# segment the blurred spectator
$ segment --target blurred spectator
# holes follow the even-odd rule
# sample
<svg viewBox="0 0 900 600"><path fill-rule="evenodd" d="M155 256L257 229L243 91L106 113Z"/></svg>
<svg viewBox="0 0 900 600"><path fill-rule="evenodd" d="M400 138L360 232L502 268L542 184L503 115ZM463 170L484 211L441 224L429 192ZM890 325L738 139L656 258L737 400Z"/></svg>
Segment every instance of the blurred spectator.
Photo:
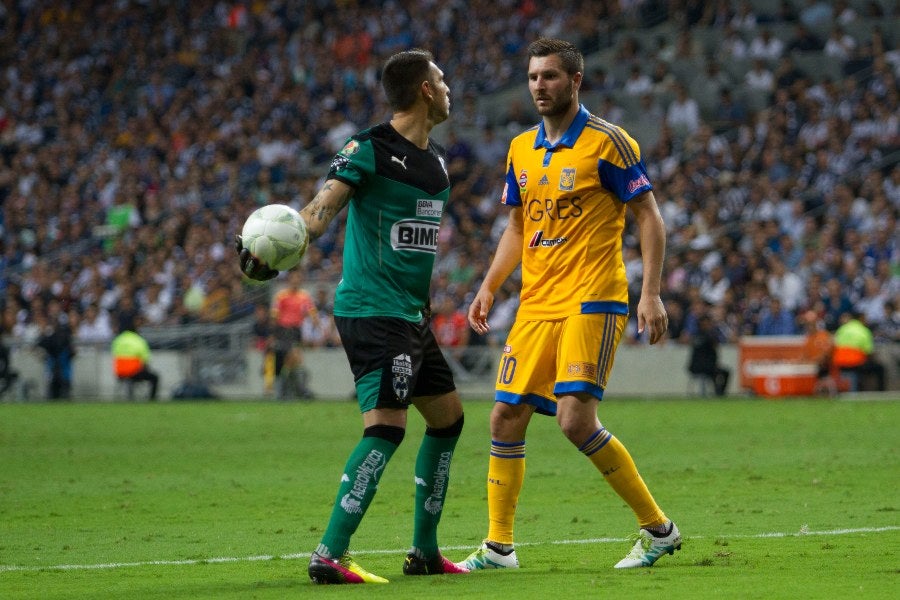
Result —
<svg viewBox="0 0 900 600"><path fill-rule="evenodd" d="M737 30L751 32L756 30L758 22L758 17L754 10L753 5L750 0L741 0L734 16L731 21L731 25Z"/></svg>
<svg viewBox="0 0 900 600"><path fill-rule="evenodd" d="M721 42L721 49L724 60L733 60L737 61L746 59L749 51L747 43L742 36L740 31L732 25L727 25L723 33L723 38Z"/></svg>
<svg viewBox="0 0 900 600"><path fill-rule="evenodd" d="M334 348L341 346L339 334L334 323L333 310L332 304L329 298L329 292L324 287L320 287L315 293L315 310L302 323L302 338L305 347Z"/></svg>
<svg viewBox="0 0 900 600"><path fill-rule="evenodd" d="M75 332L75 339L77 343L92 344L106 344L110 342L115 334L107 312L100 309L95 304L89 304L85 309L83 317Z"/></svg>
<svg viewBox="0 0 900 600"><path fill-rule="evenodd" d="M824 328L824 324L815 311L808 310L801 317L805 337L802 354L803 360L813 363L817 368L815 393L824 393L834 396L838 390L838 380L839 374L835 372L832 366L832 358L834 347L832 335Z"/></svg>
<svg viewBox="0 0 900 600"><path fill-rule="evenodd" d="M43 351L47 378L46 383L47 387L46 398L52 400L71 399L73 363L76 354L71 329L66 319L55 302L50 302L47 314L42 313L36 314L36 323L40 330L35 346Z"/></svg>
<svg viewBox="0 0 900 600"><path fill-rule="evenodd" d="M19 373L12 368L10 350L4 341L0 338L0 398L19 379Z"/></svg>
<svg viewBox="0 0 900 600"><path fill-rule="evenodd" d="M776 296L769 300L768 305L761 310L757 327L755 331L756 335L794 335L798 333L793 313L784 307L782 303Z"/></svg>
<svg viewBox="0 0 900 600"><path fill-rule="evenodd" d="M765 92L773 92L775 81L774 75L768 67L765 60L758 58L753 60L752 66L745 74L744 82L748 89Z"/></svg>
<svg viewBox="0 0 900 600"><path fill-rule="evenodd" d="M786 48L787 52L803 52L807 53L821 51L825 45L822 41L810 28L811 27L801 22L795 24L793 35L788 41Z"/></svg>
<svg viewBox="0 0 900 600"><path fill-rule="evenodd" d="M316 313L315 304L308 292L302 288L302 275L300 269L296 268L287 273L285 286L274 296L271 310L275 325L275 392L278 399L300 398L305 399L313 398L308 386L309 374L303 363L302 338L303 322Z"/></svg>
<svg viewBox="0 0 900 600"><path fill-rule="evenodd" d="M637 97L643 94L652 92L653 88L653 82L649 76L643 71L640 65L635 64L631 66L629 75L622 85L622 91L631 96Z"/></svg>
<svg viewBox="0 0 900 600"><path fill-rule="evenodd" d="M600 108L598 111L598 115L605 120L612 123L622 122L625 116L625 110L618 104L617 104L612 96L608 95L603 97ZM654 119L653 123L658 123L660 122ZM649 94L645 94L645 96L652 96Z"/></svg>
<svg viewBox="0 0 900 600"><path fill-rule="evenodd" d="M693 134L699 129L700 123L700 114L698 102L688 95L688 90L684 85L679 83L675 88L675 99L669 104L666 114L666 123L678 137L682 137Z"/></svg>
<svg viewBox="0 0 900 600"><path fill-rule="evenodd" d="M779 59L784 54L785 46L781 39L774 36L769 28L762 28L751 40L748 49L748 56L751 58L759 58L770 62Z"/></svg>
<svg viewBox="0 0 900 600"><path fill-rule="evenodd" d="M492 125L485 125L481 130L481 137L474 146L474 153L476 158L483 164L496 168L500 167L503 163L506 157L507 149L507 141L497 136L495 129Z"/></svg>
<svg viewBox="0 0 900 600"><path fill-rule="evenodd" d="M720 343L715 331L712 321L708 315L699 316L697 331L690 336L691 350L688 367L689 374L702 378L706 378L712 382L716 396L725 396L730 375L730 370L719 363L718 347Z"/></svg>
<svg viewBox="0 0 900 600"><path fill-rule="evenodd" d="M805 0L804 5L799 12L799 19L801 23L807 27L812 28L820 27L830 22L832 15L832 7L827 3L821 0Z"/></svg>
<svg viewBox="0 0 900 600"><path fill-rule="evenodd" d="M836 25L832 29L830 34L824 46L824 55L843 63L847 61L855 52L857 45L856 39L845 31L841 25Z"/></svg>
<svg viewBox="0 0 900 600"><path fill-rule="evenodd" d="M855 8L851 6L847 0L835 0L832 10L832 21L838 25L843 26L853 22L857 20L859 16Z"/></svg>
<svg viewBox="0 0 900 600"><path fill-rule="evenodd" d="M434 305L434 313L431 320L431 327L438 343L443 350L458 361L462 361L465 352L469 342L470 329L466 315L462 309L458 308L452 296L448 295L436 297Z"/></svg>
<svg viewBox="0 0 900 600"><path fill-rule="evenodd" d="M768 262L770 270L766 280L767 287L769 294L778 299L787 311L796 311L805 298L805 286L801 277L786 267L781 254L771 254Z"/></svg>

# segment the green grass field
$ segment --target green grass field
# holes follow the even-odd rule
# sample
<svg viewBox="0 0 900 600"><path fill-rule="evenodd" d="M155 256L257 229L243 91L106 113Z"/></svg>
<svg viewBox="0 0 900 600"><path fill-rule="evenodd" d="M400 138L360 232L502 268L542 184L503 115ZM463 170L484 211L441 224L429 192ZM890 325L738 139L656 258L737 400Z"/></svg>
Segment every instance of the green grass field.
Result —
<svg viewBox="0 0 900 600"><path fill-rule="evenodd" d="M414 457L424 425L412 414L407 437L386 471L377 497L352 543L359 563L392 580L389 586L312 586L305 573L308 557L324 530L344 460L362 430L355 403L0 404L0 598L283 598L316 597L416 599L436 597L605 598L895 598L900 580L900 402L817 400L646 400L615 398L601 404L601 421L627 445L659 503L678 523L686 539L682 551L664 558L652 569L617 571L611 566L629 550L627 536L637 530L632 514L561 434L552 418L535 419L529 432L527 472L516 531L521 570L510 572L482 572L468 576L402 577L402 559L411 538ZM453 465L450 494L439 537L447 557L461 560L486 534L485 482L490 401L466 401L467 421Z"/></svg>

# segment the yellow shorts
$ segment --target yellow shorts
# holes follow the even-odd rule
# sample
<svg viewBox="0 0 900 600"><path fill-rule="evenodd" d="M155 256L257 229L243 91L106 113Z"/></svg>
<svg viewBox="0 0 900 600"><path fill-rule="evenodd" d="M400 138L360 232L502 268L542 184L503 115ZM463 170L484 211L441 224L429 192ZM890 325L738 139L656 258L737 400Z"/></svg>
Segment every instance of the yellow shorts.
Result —
<svg viewBox="0 0 900 600"><path fill-rule="evenodd" d="M601 399L613 366L615 352L627 321L627 315L605 313L573 315L564 319L545 321L517 321L509 333L498 368L495 401L511 404L530 404L535 406L538 412L549 415L556 415L556 396L573 392L584 392Z"/></svg>

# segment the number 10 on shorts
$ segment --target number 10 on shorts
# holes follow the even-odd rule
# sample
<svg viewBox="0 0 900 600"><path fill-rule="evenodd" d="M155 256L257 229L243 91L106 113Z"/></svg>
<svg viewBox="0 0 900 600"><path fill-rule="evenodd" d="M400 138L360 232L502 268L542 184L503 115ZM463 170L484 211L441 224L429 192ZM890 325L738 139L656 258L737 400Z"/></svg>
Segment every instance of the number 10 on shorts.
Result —
<svg viewBox="0 0 900 600"><path fill-rule="evenodd" d="M502 357L498 380L500 384L508 385L512 382L515 372L517 362L515 357L506 355Z"/></svg>

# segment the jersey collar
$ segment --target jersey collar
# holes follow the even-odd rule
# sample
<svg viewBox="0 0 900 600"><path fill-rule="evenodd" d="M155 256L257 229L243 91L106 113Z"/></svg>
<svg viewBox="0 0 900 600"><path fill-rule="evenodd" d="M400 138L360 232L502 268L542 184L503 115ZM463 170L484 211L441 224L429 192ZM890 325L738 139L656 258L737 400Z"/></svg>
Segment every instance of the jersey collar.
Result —
<svg viewBox="0 0 900 600"><path fill-rule="evenodd" d="M560 146L572 148L583 130L589 118L590 114L582 104L579 104L579 110L569 127L559 141L552 145L546 138L543 120L539 123L537 135L533 147L535 149L542 147L549 150L553 150Z"/></svg>

